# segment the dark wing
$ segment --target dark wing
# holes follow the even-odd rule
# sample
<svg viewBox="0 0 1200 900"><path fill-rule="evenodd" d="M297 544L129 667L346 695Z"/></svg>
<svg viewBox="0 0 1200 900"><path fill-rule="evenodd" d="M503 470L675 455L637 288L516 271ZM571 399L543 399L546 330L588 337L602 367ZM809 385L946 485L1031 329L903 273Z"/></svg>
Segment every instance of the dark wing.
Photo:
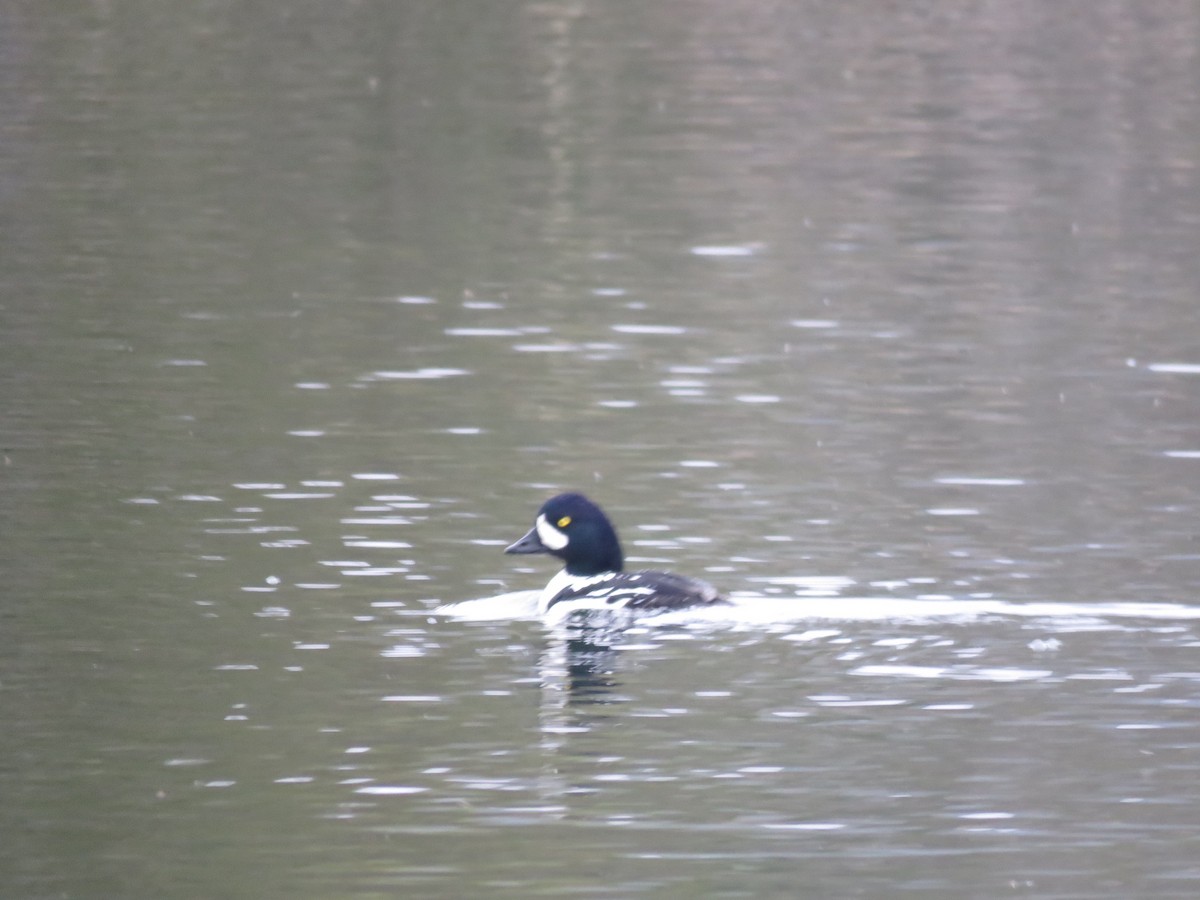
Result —
<svg viewBox="0 0 1200 900"><path fill-rule="evenodd" d="M725 603L713 586L705 581L671 573L652 571L640 571L630 575L630 596L625 606L631 609L676 609ZM650 588L650 592L644 592L644 588Z"/></svg>
<svg viewBox="0 0 1200 900"><path fill-rule="evenodd" d="M565 588L550 601L547 608L561 602L584 600L594 603L597 608L609 607L639 610L666 610L702 606L726 604L713 586L704 581L670 573L651 571L640 571L616 576L611 579L574 588Z"/></svg>

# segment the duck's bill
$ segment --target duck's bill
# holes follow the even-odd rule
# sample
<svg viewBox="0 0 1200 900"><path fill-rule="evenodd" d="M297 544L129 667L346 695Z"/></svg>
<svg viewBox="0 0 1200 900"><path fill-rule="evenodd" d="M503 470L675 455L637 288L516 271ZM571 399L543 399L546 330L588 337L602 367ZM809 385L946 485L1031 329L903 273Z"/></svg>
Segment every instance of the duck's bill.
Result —
<svg viewBox="0 0 1200 900"><path fill-rule="evenodd" d="M535 527L518 540L506 548L504 552L507 554L526 554L545 553L549 552L540 540Z"/></svg>

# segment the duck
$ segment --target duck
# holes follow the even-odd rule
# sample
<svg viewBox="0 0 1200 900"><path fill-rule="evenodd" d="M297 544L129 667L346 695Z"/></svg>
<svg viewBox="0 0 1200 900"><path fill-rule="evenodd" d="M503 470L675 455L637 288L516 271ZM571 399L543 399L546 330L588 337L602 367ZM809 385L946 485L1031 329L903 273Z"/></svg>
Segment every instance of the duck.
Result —
<svg viewBox="0 0 1200 900"><path fill-rule="evenodd" d="M726 605L716 588L702 580L667 572L649 570L625 572L623 552L614 526L602 508L581 493L569 492L550 497L538 510L533 527L523 536L504 550L506 554L548 554L563 561L564 567L542 590L538 603L539 614L559 617L581 610L651 612Z"/></svg>

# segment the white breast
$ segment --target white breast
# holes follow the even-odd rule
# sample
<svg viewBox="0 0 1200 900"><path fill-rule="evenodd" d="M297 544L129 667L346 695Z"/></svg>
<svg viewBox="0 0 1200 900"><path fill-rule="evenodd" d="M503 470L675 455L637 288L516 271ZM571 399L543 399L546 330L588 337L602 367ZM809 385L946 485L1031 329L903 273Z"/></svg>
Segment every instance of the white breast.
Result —
<svg viewBox="0 0 1200 900"><path fill-rule="evenodd" d="M593 576L577 576L569 574L565 568L551 579L544 589L539 599L539 612L545 614L553 598L563 591L569 589L573 591L586 589L590 586L604 581L612 577L612 573L604 573ZM555 610L559 606L570 606L570 604L561 604L556 604Z"/></svg>

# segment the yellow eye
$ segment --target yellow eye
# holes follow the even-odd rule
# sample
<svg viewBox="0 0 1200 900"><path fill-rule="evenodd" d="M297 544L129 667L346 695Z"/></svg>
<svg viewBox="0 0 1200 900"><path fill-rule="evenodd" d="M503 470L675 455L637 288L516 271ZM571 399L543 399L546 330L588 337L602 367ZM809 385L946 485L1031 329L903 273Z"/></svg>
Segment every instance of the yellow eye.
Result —
<svg viewBox="0 0 1200 900"><path fill-rule="evenodd" d="M570 516L564 516L557 520L557 527L561 529L566 528L570 524L572 520Z"/></svg>

